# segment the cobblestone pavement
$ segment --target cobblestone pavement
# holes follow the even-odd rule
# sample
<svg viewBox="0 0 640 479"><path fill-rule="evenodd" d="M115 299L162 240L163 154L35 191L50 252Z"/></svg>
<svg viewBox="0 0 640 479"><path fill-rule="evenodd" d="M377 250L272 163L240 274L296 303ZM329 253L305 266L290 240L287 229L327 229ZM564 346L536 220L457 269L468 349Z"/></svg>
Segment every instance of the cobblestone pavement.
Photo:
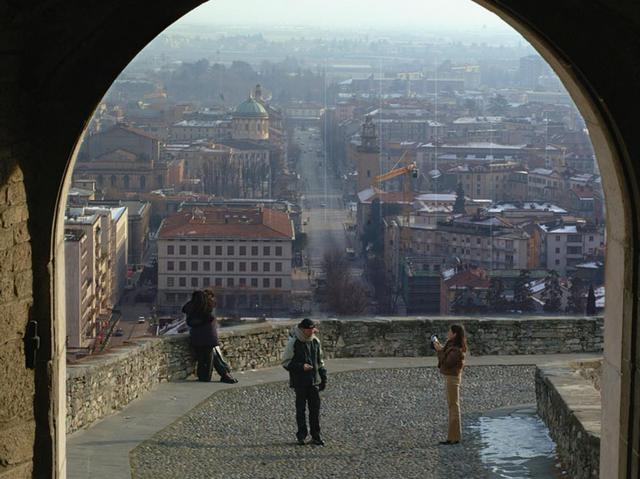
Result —
<svg viewBox="0 0 640 479"><path fill-rule="evenodd" d="M133 450L131 454L133 478L266 478L403 478L466 478L477 479L494 477L483 466L478 455L480 441L475 428L470 427L481 413L497 408L535 402L534 366L476 366L465 368L461 389L463 424L463 443L453 446L439 446L438 441L445 438L447 414L443 380L435 368L414 368L355 371L330 375L327 390L322 393L321 427L327 446L295 446L294 394L284 382L222 391L213 395L179 420Z"/></svg>

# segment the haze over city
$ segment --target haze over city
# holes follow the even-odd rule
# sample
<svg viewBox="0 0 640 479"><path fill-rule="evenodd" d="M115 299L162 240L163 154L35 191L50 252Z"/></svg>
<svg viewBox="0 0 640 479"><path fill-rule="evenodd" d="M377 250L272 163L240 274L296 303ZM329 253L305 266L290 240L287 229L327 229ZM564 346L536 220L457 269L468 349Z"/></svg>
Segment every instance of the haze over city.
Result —
<svg viewBox="0 0 640 479"><path fill-rule="evenodd" d="M316 1L275 0L269 3L268 9L265 3L257 0L236 1L232 0L217 0L198 7L181 19L179 23L184 24L265 26L276 27L289 26L320 27L360 29L374 27L397 30L415 29L488 30L493 33L506 32L513 33L513 29L505 24L500 18L486 9L469 0L402 0L398 1L374 0L356 0L342 1L338 0Z"/></svg>

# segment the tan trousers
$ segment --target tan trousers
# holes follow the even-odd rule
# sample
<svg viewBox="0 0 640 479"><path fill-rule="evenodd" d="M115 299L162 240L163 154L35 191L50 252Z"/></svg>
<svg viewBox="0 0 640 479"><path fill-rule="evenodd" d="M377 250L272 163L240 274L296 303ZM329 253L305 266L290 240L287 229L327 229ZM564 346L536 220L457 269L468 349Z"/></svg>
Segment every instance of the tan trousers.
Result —
<svg viewBox="0 0 640 479"><path fill-rule="evenodd" d="M453 376L445 375L446 392L447 396L448 410L448 435L447 440L452 442L461 440L461 424L460 411L459 388L461 380L461 375Z"/></svg>

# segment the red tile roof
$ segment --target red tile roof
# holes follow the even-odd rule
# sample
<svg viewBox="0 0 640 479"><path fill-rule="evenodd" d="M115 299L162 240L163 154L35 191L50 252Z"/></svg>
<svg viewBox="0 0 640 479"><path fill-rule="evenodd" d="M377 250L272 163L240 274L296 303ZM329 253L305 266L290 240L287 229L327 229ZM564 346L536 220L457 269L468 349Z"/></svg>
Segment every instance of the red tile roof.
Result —
<svg viewBox="0 0 640 479"><path fill-rule="evenodd" d="M490 287L490 281L487 277L486 272L483 268L476 267L474 268L469 268L458 272L453 276L444 280L444 282L446 289L473 288L485 289Z"/></svg>
<svg viewBox="0 0 640 479"><path fill-rule="evenodd" d="M230 209L217 207L197 207L184 211L178 212L164 220L159 233L159 238L164 239L192 237L256 238L273 238L290 239L294 236L292 224L288 214L275 210L267 208Z"/></svg>
<svg viewBox="0 0 640 479"><path fill-rule="evenodd" d="M150 139L154 140L159 141L158 137L157 137L150 133L142 129L134 127L128 124L124 123L118 123L111 129L119 129Z"/></svg>
<svg viewBox="0 0 640 479"><path fill-rule="evenodd" d="M593 189L589 188L585 188L577 189L579 188L575 188L571 190L576 196L582 199L593 199L594 197L594 193Z"/></svg>

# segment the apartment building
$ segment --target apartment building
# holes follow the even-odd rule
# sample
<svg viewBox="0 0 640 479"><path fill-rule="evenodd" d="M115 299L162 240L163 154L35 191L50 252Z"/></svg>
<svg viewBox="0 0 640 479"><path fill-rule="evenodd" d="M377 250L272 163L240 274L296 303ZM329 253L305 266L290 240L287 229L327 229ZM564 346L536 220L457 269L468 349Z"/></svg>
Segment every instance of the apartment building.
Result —
<svg viewBox="0 0 640 479"><path fill-rule="evenodd" d="M93 206L91 207L67 208L65 222L65 229L84 231L87 236L88 249L91 253L90 258L90 266L91 276L94 282L98 313L107 324L111 314L111 309L118 303L122 296L126 282L128 246L128 212L126 207Z"/></svg>
<svg viewBox="0 0 640 479"><path fill-rule="evenodd" d="M488 164L473 166L460 165L447 171L447 175L455 176L455 184L461 183L464 189L465 195L472 199L491 199L495 201L503 201L509 198L511 193L510 184L513 174L521 169L518 163L510 161Z"/></svg>
<svg viewBox="0 0 640 479"><path fill-rule="evenodd" d="M449 264L464 263L477 265L489 270L498 269L524 269L528 267L529 235L523 230L494 217L463 217L440 222L435 226L411 224L411 239L410 250L412 254L446 257Z"/></svg>
<svg viewBox="0 0 640 479"><path fill-rule="evenodd" d="M83 231L76 229L67 229L65 233L65 274L66 296L66 330L67 336L66 345L68 349L89 348L96 335L96 314L94 302L95 298L90 266L90 253L87 236Z"/></svg>
<svg viewBox="0 0 640 479"><path fill-rule="evenodd" d="M559 202L563 199L563 195L565 188L565 181L562 175L559 171L545 168L536 168L528 172L528 200L539 201Z"/></svg>
<svg viewBox="0 0 640 479"><path fill-rule="evenodd" d="M158 306L167 311L178 311L195 289L213 288L218 298L218 309L229 312L245 312L265 313L287 309L292 287L292 267L293 243L295 236L293 224L287 213L273 209L258 207L244 209L219 207L197 207L175 213L164 220L158 234Z"/></svg>
<svg viewBox="0 0 640 479"><path fill-rule="evenodd" d="M545 256L541 259L541 263L546 265L547 269L556 270L560 275L565 276L575 272L576 266L588 259L600 256L604 249L604 228L583 222L565 223L561 221L538 225L542 233L542 251Z"/></svg>
<svg viewBox="0 0 640 479"><path fill-rule="evenodd" d="M182 120L172 125L169 130L169 135L172 141L192 141L200 139L217 140L227 138L231 138L231 119L218 119L216 120Z"/></svg>

